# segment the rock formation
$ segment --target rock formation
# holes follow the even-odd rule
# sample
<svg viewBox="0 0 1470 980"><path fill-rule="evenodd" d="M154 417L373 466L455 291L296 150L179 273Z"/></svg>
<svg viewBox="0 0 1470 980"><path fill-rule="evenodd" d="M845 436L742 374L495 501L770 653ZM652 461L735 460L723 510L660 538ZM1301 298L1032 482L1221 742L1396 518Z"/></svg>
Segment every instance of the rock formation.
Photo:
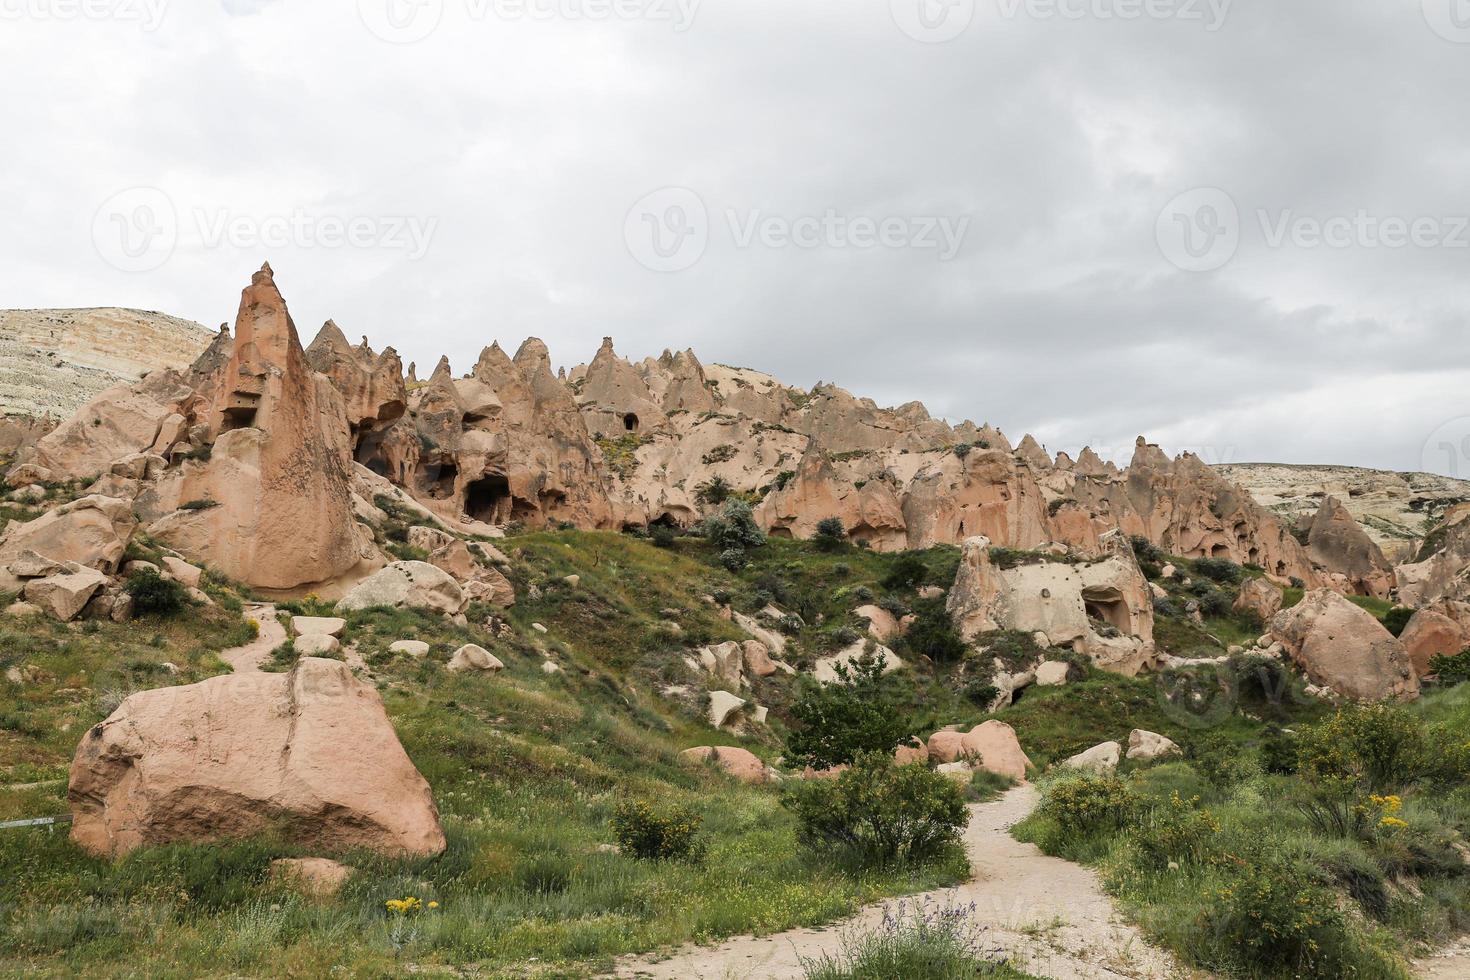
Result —
<svg viewBox="0 0 1470 980"><path fill-rule="evenodd" d="M1344 591L1386 599L1395 585L1394 569L1378 546L1371 540L1344 505L1335 497L1327 496L1315 515L1299 524L1299 531L1306 537L1308 554L1326 573L1342 575Z"/></svg>
<svg viewBox="0 0 1470 980"><path fill-rule="evenodd" d="M72 766L68 792L74 818L72 838L95 855L123 853L145 845L242 838L274 830L295 841L330 850L370 849L388 853L437 854L446 844L429 787L401 747L374 688L354 678L344 663L302 658L289 674L252 673L217 677L197 684L137 693L83 737Z"/></svg>
<svg viewBox="0 0 1470 980"><path fill-rule="evenodd" d="M1269 632L1312 680L1358 702L1417 698L1420 686L1403 644L1389 633L1376 618L1338 593L1326 588L1309 592L1297 605L1279 612L1270 623Z"/></svg>

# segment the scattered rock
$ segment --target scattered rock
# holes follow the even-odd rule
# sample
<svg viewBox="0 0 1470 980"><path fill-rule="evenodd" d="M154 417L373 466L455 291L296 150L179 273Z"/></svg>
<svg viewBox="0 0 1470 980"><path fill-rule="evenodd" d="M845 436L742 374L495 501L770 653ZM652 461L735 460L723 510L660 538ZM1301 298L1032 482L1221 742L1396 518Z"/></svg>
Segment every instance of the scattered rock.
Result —
<svg viewBox="0 0 1470 980"><path fill-rule="evenodd" d="M42 579L32 579L26 583L23 593L26 602L44 611L47 615L64 622L70 621L78 615L97 592L107 585L107 577L98 571L71 563L67 572Z"/></svg>
<svg viewBox="0 0 1470 980"><path fill-rule="evenodd" d="M926 744L916 738L904 744L898 746L895 750L894 757L895 763L899 765L918 764L926 764L929 760L929 751Z"/></svg>
<svg viewBox="0 0 1470 980"><path fill-rule="evenodd" d="M165 556L162 560L162 564L167 574L189 588L199 588L201 584L203 573L202 569L173 556Z"/></svg>
<svg viewBox="0 0 1470 980"><path fill-rule="evenodd" d="M717 729L724 727L728 721L741 712L747 704L745 700L727 691L714 691L709 694L708 720L711 726Z"/></svg>
<svg viewBox="0 0 1470 980"><path fill-rule="evenodd" d="M319 657L336 653L341 647L340 641L333 635L321 633L311 633L296 638L293 642L295 649L300 656L307 657Z"/></svg>
<svg viewBox="0 0 1470 980"><path fill-rule="evenodd" d="M553 661L546 661L541 664L541 669L544 674L549 676L558 674L563 672L562 668Z"/></svg>
<svg viewBox="0 0 1470 980"><path fill-rule="evenodd" d="M1418 698L1418 680L1403 644L1389 633L1374 616L1336 592L1326 589L1309 591L1297 605L1279 612L1270 622L1271 635L1315 683L1322 684L1351 699L1360 701L1407 700Z"/></svg>
<svg viewBox="0 0 1470 980"><path fill-rule="evenodd" d="M297 636L318 634L341 638L345 632L347 624L345 619L334 617L321 617L293 616L291 622L291 630Z"/></svg>
<svg viewBox="0 0 1470 980"><path fill-rule="evenodd" d="M881 644L891 643L901 632L900 624L893 614L878 606L869 604L861 606L854 610L855 615L868 621L868 633Z"/></svg>
<svg viewBox="0 0 1470 980"><path fill-rule="evenodd" d="M975 770L968 761L956 761L955 762L943 763L936 766L935 771L945 776L961 787L969 786L973 780Z"/></svg>
<svg viewBox="0 0 1470 980"><path fill-rule="evenodd" d="M1065 768L1090 770L1101 773L1116 771L1122 757L1123 748L1117 741L1109 741L1093 747L1066 760L1063 764Z"/></svg>
<svg viewBox="0 0 1470 980"><path fill-rule="evenodd" d="M455 615L462 612L467 603L460 587L453 577L439 568L423 562L408 561L393 563L355 586L337 603L336 612L342 613L378 607L422 609L447 615Z"/></svg>
<svg viewBox="0 0 1470 980"><path fill-rule="evenodd" d="M1165 757L1182 757L1183 753L1178 745L1164 736L1143 730L1136 729L1130 733L1126 756L1128 760L1149 761Z"/></svg>
<svg viewBox="0 0 1470 980"><path fill-rule="evenodd" d="M884 659L883 672L885 676L904 668L906 664L888 648L875 644L869 651L870 640L859 640L837 654L818 659L814 664L813 677L820 683L826 684L837 683L841 680L837 670L839 666L849 669L865 656L870 654L875 658L881 655Z"/></svg>
<svg viewBox="0 0 1470 980"><path fill-rule="evenodd" d="M977 767L1021 782L1025 781L1028 769L1032 768L1031 762L1022 749L1013 728L1001 721L989 720L972 729L962 740L963 755L974 760Z"/></svg>
<svg viewBox="0 0 1470 980"><path fill-rule="evenodd" d="M1064 685L1068 682L1071 665L1063 661L1049 661L1041 664L1035 669L1035 683L1039 686L1047 687Z"/></svg>
<svg viewBox="0 0 1470 980"><path fill-rule="evenodd" d="M548 634L549 630L541 623L537 622L531 624L533 630L543 635Z"/></svg>
<svg viewBox="0 0 1470 980"><path fill-rule="evenodd" d="M470 672L497 672L504 669L504 664L497 658L481 647L473 644L467 644L455 652L448 665L448 670L455 673Z"/></svg>
<svg viewBox="0 0 1470 980"><path fill-rule="evenodd" d="M1430 662L1435 655L1454 656L1470 645L1465 631L1459 623L1442 613L1428 609L1421 609L1413 614L1398 639L1405 649L1416 675L1422 678L1430 673Z"/></svg>
<svg viewBox="0 0 1470 980"><path fill-rule="evenodd" d="M389 652L403 654L419 660L424 659L430 652L430 645L426 642L414 640L397 641L390 645Z"/></svg>

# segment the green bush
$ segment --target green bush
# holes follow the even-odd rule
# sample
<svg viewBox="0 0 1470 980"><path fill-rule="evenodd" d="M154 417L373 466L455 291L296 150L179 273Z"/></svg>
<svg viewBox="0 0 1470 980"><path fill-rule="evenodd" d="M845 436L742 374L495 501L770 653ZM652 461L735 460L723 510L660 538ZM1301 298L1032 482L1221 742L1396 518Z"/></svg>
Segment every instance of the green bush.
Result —
<svg viewBox="0 0 1470 980"><path fill-rule="evenodd" d="M674 528L660 524L654 524L649 532L653 545L660 548L671 548L675 545L677 534Z"/></svg>
<svg viewBox="0 0 1470 980"><path fill-rule="evenodd" d="M1118 830L1126 824L1138 803L1136 796L1117 775L1082 774L1056 783L1050 788L1038 810L1039 814L1052 820L1065 832L1080 834L1093 834Z"/></svg>
<svg viewBox="0 0 1470 980"><path fill-rule="evenodd" d="M804 682L790 710L793 728L786 741L786 756L791 763L821 769L850 763L864 752L889 752L916 733L901 703L895 682L883 675L886 656L865 654L849 667L841 665L837 667L839 682L825 685L809 680Z"/></svg>
<svg viewBox="0 0 1470 980"><path fill-rule="evenodd" d="M797 817L799 841L810 849L846 854L865 864L912 863L929 859L958 842L969 815L960 788L948 778L921 765L895 765L890 750L860 754L850 768L834 779L814 780L795 784L783 794L782 804Z"/></svg>
<svg viewBox="0 0 1470 980"><path fill-rule="evenodd" d="M1336 784L1361 792L1382 792L1410 786L1432 774L1438 765L1429 731L1422 720L1400 706L1382 704L1365 707L1350 707L1339 710L1331 719L1302 728L1297 741L1299 767L1303 775L1317 784Z"/></svg>
<svg viewBox="0 0 1470 980"><path fill-rule="evenodd" d="M661 808L645 800L619 802L612 819L612 825L617 841L623 852L647 860L683 859L698 857L701 851L698 833L702 818L686 808L678 807Z"/></svg>
<svg viewBox="0 0 1470 980"><path fill-rule="evenodd" d="M1201 808L1199 796L1186 800L1175 790L1168 802L1151 808L1141 815L1138 828L1132 839L1135 861L1155 871L1166 871L1171 864L1202 864L1213 856L1221 825L1209 811Z"/></svg>
<svg viewBox="0 0 1470 980"><path fill-rule="evenodd" d="M1431 673L1436 674L1442 684L1453 686L1470 681L1470 648L1454 656L1436 655L1432 657L1429 665Z"/></svg>
<svg viewBox="0 0 1470 980"><path fill-rule="evenodd" d="M837 551L847 539L847 534L845 526L842 520L836 517L829 517L820 521L816 528L814 542L819 549L826 551Z"/></svg>
<svg viewBox="0 0 1470 980"><path fill-rule="evenodd" d="M1401 635L1409 620L1413 617L1415 610L1407 607L1393 607L1382 618L1383 625L1396 637Z"/></svg>
<svg viewBox="0 0 1470 980"><path fill-rule="evenodd" d="M179 582L162 577L158 572L151 569L143 569L130 577L124 589L133 600L135 612L140 615L171 616L183 610L187 604L187 592Z"/></svg>
<svg viewBox="0 0 1470 980"><path fill-rule="evenodd" d="M1243 577L1244 571L1242 567L1234 562L1227 559L1217 558L1200 558L1194 562L1195 572L1204 577L1220 583L1233 584L1239 583Z"/></svg>
<svg viewBox="0 0 1470 980"><path fill-rule="evenodd" d="M907 553L900 556L892 565L883 582L886 588L894 590L912 590L927 582L928 568L920 557L914 554Z"/></svg>
<svg viewBox="0 0 1470 980"><path fill-rule="evenodd" d="M957 662L964 657L967 646L956 629L945 606L945 601L941 599L921 600L915 607L915 619L905 636L906 646L914 652L929 658L937 664L949 664Z"/></svg>
<svg viewBox="0 0 1470 980"><path fill-rule="evenodd" d="M1205 910L1201 912L1199 927L1214 938L1233 959L1266 976L1339 976L1360 975L1344 969L1343 952L1353 946L1345 914L1339 909L1334 895L1293 864L1261 854L1256 859L1239 865L1239 874L1206 896Z"/></svg>

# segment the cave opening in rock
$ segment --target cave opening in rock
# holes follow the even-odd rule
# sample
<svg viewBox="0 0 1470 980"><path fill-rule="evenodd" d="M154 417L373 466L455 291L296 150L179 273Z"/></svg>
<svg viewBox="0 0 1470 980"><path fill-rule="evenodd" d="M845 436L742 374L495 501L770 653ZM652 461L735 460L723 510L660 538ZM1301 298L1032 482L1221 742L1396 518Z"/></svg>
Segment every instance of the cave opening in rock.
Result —
<svg viewBox="0 0 1470 980"><path fill-rule="evenodd" d="M1230 550L1228 546L1223 544L1215 544L1211 550L1211 556L1215 558L1229 558L1230 554Z"/></svg>
<svg viewBox="0 0 1470 980"><path fill-rule="evenodd" d="M1124 634L1133 634L1132 619L1126 600L1118 589L1109 587L1084 589L1082 596L1087 616L1117 629Z"/></svg>
<svg viewBox="0 0 1470 980"><path fill-rule="evenodd" d="M258 409L258 400L252 397L241 397L237 396L238 400L224 409L222 415L220 431L225 432L254 426Z"/></svg>
<svg viewBox="0 0 1470 980"><path fill-rule="evenodd" d="M441 500L450 499L454 495L459 473L457 465L451 461L432 465L427 468L427 494L432 499Z"/></svg>
<svg viewBox="0 0 1470 980"><path fill-rule="evenodd" d="M511 493L508 479L502 474L486 474L482 478L471 483L467 491L465 511L472 519L494 525L503 524L509 519L511 510Z"/></svg>
<svg viewBox="0 0 1470 980"><path fill-rule="evenodd" d="M633 413L628 413L624 415L622 420L625 431L632 433L636 433L639 429L640 421L637 415Z"/></svg>

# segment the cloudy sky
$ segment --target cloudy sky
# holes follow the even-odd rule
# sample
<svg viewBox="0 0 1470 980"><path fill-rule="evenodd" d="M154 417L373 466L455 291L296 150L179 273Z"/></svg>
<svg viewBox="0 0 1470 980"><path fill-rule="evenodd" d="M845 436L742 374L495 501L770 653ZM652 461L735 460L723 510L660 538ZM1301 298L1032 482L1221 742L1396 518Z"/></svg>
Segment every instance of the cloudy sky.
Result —
<svg viewBox="0 0 1470 980"><path fill-rule="evenodd" d="M1215 461L1325 462L1470 474L1470 180L1470 0L148 0L0 0L0 214L0 307L124 306L165 311L213 326L232 317L248 273L268 258L307 339L326 317L427 367L443 352L464 372L483 345L540 335L567 366L589 358L605 334L629 357L692 345L703 359L761 368L801 386L828 379L887 405L920 398L936 414L1033 432L1053 450L1092 445L1124 459L1137 433Z"/></svg>

